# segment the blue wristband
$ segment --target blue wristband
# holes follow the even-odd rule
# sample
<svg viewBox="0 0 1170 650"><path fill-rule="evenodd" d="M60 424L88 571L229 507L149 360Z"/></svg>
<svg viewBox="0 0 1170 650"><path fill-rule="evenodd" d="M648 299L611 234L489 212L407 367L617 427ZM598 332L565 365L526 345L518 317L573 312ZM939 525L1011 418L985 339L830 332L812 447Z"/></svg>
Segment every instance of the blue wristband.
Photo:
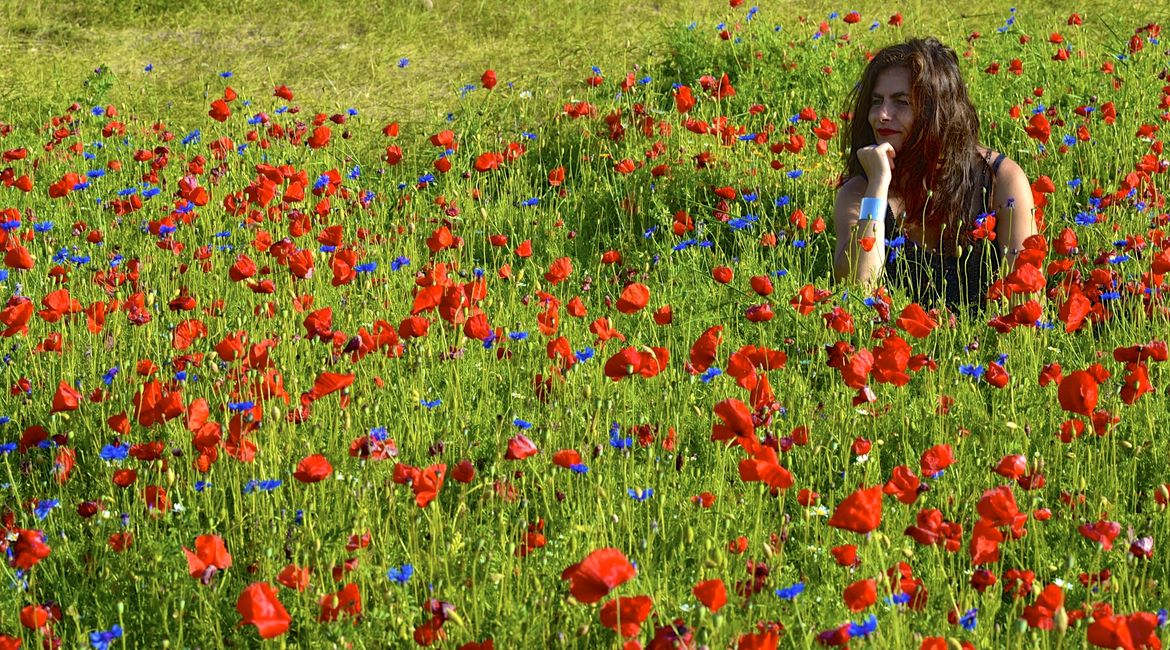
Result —
<svg viewBox="0 0 1170 650"><path fill-rule="evenodd" d="M862 197L860 205L859 221L876 220L884 220L887 204L886 199L871 197Z"/></svg>

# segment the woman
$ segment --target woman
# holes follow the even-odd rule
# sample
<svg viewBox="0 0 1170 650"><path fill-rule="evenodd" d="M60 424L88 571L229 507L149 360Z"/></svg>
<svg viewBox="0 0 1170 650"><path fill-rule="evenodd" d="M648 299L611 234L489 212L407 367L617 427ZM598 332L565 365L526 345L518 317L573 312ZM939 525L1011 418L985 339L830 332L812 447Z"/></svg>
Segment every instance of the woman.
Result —
<svg viewBox="0 0 1170 650"><path fill-rule="evenodd" d="M837 191L834 217L837 240L834 258L834 278L872 284L887 274L889 283L900 286L917 302L929 307L941 300L950 308L974 309L984 304L988 288L996 278L1009 273L1027 237L1037 233L1029 181L1017 163L978 144L979 120L960 73L956 53L933 38L913 40L881 50L868 65L854 94L846 179Z"/></svg>

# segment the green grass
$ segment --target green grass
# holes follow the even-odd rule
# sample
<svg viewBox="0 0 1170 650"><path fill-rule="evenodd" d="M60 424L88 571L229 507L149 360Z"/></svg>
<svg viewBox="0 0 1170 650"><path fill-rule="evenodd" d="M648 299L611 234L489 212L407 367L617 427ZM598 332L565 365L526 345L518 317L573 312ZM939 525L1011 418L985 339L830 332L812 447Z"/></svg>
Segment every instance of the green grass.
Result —
<svg viewBox="0 0 1170 650"><path fill-rule="evenodd" d="M1000 336L982 318L943 325L922 341L896 330L939 368L914 372L906 387L872 383L878 401L858 408L824 350L839 340L873 350L882 328L858 287L842 287L807 317L788 304L804 284L828 288L833 235L794 229L792 211L830 219L838 156L816 154L808 122L794 125L809 143L798 156L690 133L674 110L670 86L727 71L739 93L727 102L700 101L691 117L729 122L782 141L791 116L807 106L834 120L869 51L912 34L934 33L963 52L967 35L981 31L963 65L990 145L1011 154L1032 179L1047 174L1057 187L1045 210L1050 241L1067 225L1080 237L1075 270L1114 269L1135 285L1156 251L1151 245L1120 265L1094 261L1127 234L1157 241L1166 207L1118 203L1097 226L1072 225L1096 184L1111 194L1151 145L1132 136L1143 123L1164 125L1158 108L1165 56L1153 45L1118 66L1119 89L1099 69L1140 26L1158 18L1151 3L1081 5L1084 27L1067 27L1067 7L1020 4L1014 30L999 36L1009 4L988 5L972 16L926 2L903 5L904 28L865 29L894 11L885 5L861 5L862 22L813 41L816 24L838 7L766 4L752 21L725 3L436 2L353 8L235 3L233 16L212 4L3 5L0 121L17 125L0 149L28 148L30 158L10 165L37 180L33 193L0 189L0 207L19 209L24 224L13 231L37 263L0 281L6 300L19 292L35 303L63 285L83 307L140 293L153 320L137 326L116 308L96 335L81 314L52 323L33 315L28 334L5 339L4 388L27 378L33 393L0 395L0 443L14 442L33 424L65 437L78 463L63 486L52 479L52 451L0 454L4 501L18 528L45 530L52 553L22 577L3 562L0 594L0 631L37 648L40 635L19 625L21 608L52 602L62 610L52 629L65 647L87 647L89 632L123 625L122 647L259 646L255 628L237 626L236 599L248 584L274 581L289 562L313 568L308 591L278 590L293 626L270 647L408 647L429 597L455 605L442 648L493 637L498 647L617 647L596 609L570 600L560 572L600 547L616 546L638 564L638 575L614 594L652 596L655 610L639 638L648 644L655 627L681 617L699 644L725 648L763 622L782 622L784 647L814 647L817 633L875 613L879 632L855 647L917 647L923 637L940 635L986 647L1085 646L1087 620L1054 631L1028 630L1020 616L1043 586L1061 581L1068 613L1109 602L1118 614L1165 609L1169 520L1154 498L1170 459L1159 428L1167 403L1165 363L1148 364L1154 391L1127 407L1118 396L1127 368L1112 359L1113 348L1166 339L1162 298L1146 313L1140 291L1108 303L1111 317L1067 334L1057 316L1064 295L1055 290L1043 316L1055 329L1020 328ZM222 447L210 473L199 472L185 416L146 428L134 421L125 443L164 442L165 461L102 461L98 451L116 440L106 418L134 410L138 361L152 359L187 404L204 397L227 439L233 403L252 399L262 371L219 361L214 345L237 331L276 342L268 354L291 399L259 399L256 460L239 463ZM684 369L692 343L716 323L725 326L715 365L726 371L731 353L748 344L786 351L787 367L767 373L781 409L758 433L778 440L807 425L811 441L779 455L796 484L778 495L739 478L744 452L710 441L716 402L749 397L726 373L707 382ZM395 359L376 352L354 363L345 347L359 330L408 317L421 271L448 263L453 282L468 283L483 269L488 294L479 305L504 336L490 350L432 312L431 331ZM1006 454L1025 454L1046 485L1013 491L1022 513L1051 508L1052 520L1029 519L1025 538L1004 542L1002 560L985 566L1000 579L982 595L971 586L968 542L984 490L1013 483L988 471ZM250 222L223 209L224 197L253 183L262 161L303 169L309 182L336 168L346 189L303 237L291 237L289 210ZM867 537L827 527L828 514L857 487L878 485L937 443L952 445L957 462L909 507L886 497L882 527ZM1061 411L1055 388L1036 385L1042 367L1056 361L1069 373L1099 362L1113 374L1101 387L1101 406L1122 418L1106 434L1060 443ZM263 110L284 127L351 108L359 112L319 151L281 141L229 152L220 173L207 145L222 137L248 143L246 117ZM373 272L334 287L329 253L312 252L315 273L302 281L252 243L262 231L315 252L317 234L333 223ZM879 579L879 603L856 615L842 605L841 590L855 580L880 576L903 560L931 594L921 613L881 602L898 592ZM175 135L157 196L121 220L105 206L149 171L133 152L164 144L150 128L159 120ZM574 350L595 349L541 400L533 378L550 375L540 291L561 301L559 332ZM609 381L601 366L624 345L669 348L671 361L659 376ZM205 586L189 576L182 552L202 534L222 535L234 563ZM922 507L963 525L963 548L953 554L902 535ZM393 482L395 464L448 466L446 484L429 507L417 508L410 487ZM1044 155L1023 131L1036 87L1066 121ZM210 159L198 181L212 196L187 224L174 214L177 184L196 154ZM335 393L316 402L301 425L288 420L320 372L354 373L346 407ZM320 598L356 582L363 599L360 622L317 623ZM1087 120L1094 140L1056 153L1059 138L1081 122L1074 108L1113 100L1118 123ZM401 450L397 459L360 461L348 454L352 441L382 426ZM80 133L48 153L40 127L77 100ZM240 253L269 269L275 293L258 295L227 275ZM115 252L141 262L140 279L107 292L95 281ZM59 200L45 189L67 172L101 168L114 159L124 166ZM332 309L336 341L311 340L295 297ZM426 138L446 127L459 141L452 171L421 187L439 152ZM984 365L1007 353L1011 384L1001 391L960 374L960 365ZM128 133L85 148L92 160L65 153L69 144L97 142L107 120L88 109L114 103ZM61 381L110 394L71 412L50 413ZM480 154L516 142L527 152L495 172L463 174ZM727 583L730 604L713 615L690 594L695 583L712 577ZM731 217L758 219L741 231L716 222L714 186L758 195L725 206ZM299 459L324 453L335 471L324 483L302 485L291 476ZM672 215L682 209L705 227L689 236L712 244L673 250ZM1076 527L1102 518L1123 527L1111 552L1080 536ZM608 305L634 280L650 288L649 308L627 315ZM763 590L748 601L734 594L750 560L770 568ZM609 435L615 421L625 437L640 424L656 427L655 442L618 450ZM173 329L186 319L202 320L208 332L184 352L173 348ZM207 118L208 105L228 84L241 93L226 124ZM162 485L181 510L151 514L143 504L144 486ZM182 252L165 251L141 226L168 217ZM389 142L380 129L399 120L404 161L392 167L379 159ZM1035 586L1023 599L1005 593L1006 570L1033 569ZM858 332L839 336L820 317L836 305L853 313ZM509 439L522 431L542 452L524 461L504 460ZM424 241L445 223L465 245L432 255ZM530 524L543 520L547 545L522 558L516 554ZM836 566L827 549L850 542L860 546L857 570ZM580 475L550 463L558 449L578 450L589 471ZM1083 57L1054 63L1048 35L1058 30ZM604 316L628 339L600 344L588 324ZM303 112L281 114L272 87L288 83ZM1152 559L1130 557L1129 530L1156 541ZM497 89L459 94L489 66L500 75ZM569 280L553 286L543 275L562 256L575 266ZM955 609L980 609L973 632L946 622ZM589 100L599 115L572 120L561 109L572 100ZM616 84L635 66L649 81L615 98ZM1018 57L1026 74L985 75L983 68ZM752 275L771 275L776 293L765 299L748 288ZM745 309L767 302L776 316L765 324L746 321ZM1107 569L1109 587L1092 593L1077 578ZM199 304L189 313L167 308L185 287ZM604 118L620 109L626 136L611 140ZM110 483L117 467L139 471L132 489ZM732 265L736 279L726 287L710 279L714 266ZM407 563L416 568L406 585L389 581L386 572ZM133 546L117 554L107 541L116 532L132 532ZM466 486L450 474L466 458L478 472ZM773 593L798 581L807 587L793 604ZM643 134L638 110L672 128ZM62 336L61 353L35 351L53 332ZM567 169L563 195L546 178L557 165ZM669 303L674 324L658 326L650 314ZM613 167L626 158L648 164L623 177ZM43 521L31 509L48 498L61 502ZM244 491L250 481L278 478L279 489ZM369 547L347 552L348 536L367 532ZM723 20L742 40L720 40L713 25ZM593 64L605 73L600 89L584 86ZM102 504L92 520L75 513L85 500ZM175 380L180 353L202 354ZM801 488L821 494L815 507L797 504ZM709 510L689 498L707 490L718 498ZM586 318L567 315L572 297L584 300ZM864 458L850 450L859 436L874 443ZM91 262L52 261L62 248ZM70 272L67 285L48 275L57 263ZM626 495L631 487L655 490L641 503ZM102 229L105 245L85 243L88 229ZM692 158L704 151L717 162L697 170ZM739 535L750 542L744 555L727 550ZM606 250L621 251L622 264L601 264ZM512 252L525 239L534 245L530 259ZM937 412L943 395L956 400L949 416ZM652 179L650 168L664 161L672 173ZM779 236L776 248L759 245L765 232ZM330 572L356 559L339 581Z"/></svg>

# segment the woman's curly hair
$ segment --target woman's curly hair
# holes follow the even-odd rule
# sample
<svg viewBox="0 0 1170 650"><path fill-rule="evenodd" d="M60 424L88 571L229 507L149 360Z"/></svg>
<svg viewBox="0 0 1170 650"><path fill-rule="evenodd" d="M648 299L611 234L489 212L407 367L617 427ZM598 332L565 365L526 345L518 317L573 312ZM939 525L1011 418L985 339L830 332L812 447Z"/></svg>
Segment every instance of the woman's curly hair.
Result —
<svg viewBox="0 0 1170 650"><path fill-rule="evenodd" d="M847 178L864 173L856 152L876 142L868 117L874 87L880 74L890 68L903 67L910 71L913 124L899 153L890 188L904 200L907 218L924 226L943 228L943 250L948 250L970 230L971 197L982 187L982 167L990 169L979 150L979 119L961 75L956 52L934 38L916 39L881 49L869 63L848 101L853 110L848 129L848 141L843 143L847 157Z"/></svg>

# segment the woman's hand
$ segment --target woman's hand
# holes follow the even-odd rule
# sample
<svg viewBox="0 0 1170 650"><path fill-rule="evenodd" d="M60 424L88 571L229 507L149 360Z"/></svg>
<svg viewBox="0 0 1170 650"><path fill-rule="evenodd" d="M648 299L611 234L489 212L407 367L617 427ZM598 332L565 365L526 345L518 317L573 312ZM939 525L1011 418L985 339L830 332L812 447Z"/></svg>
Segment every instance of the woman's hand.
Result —
<svg viewBox="0 0 1170 650"><path fill-rule="evenodd" d="M863 147L857 151L858 160L862 167L868 180L868 185L866 195L883 199L887 198L888 189L895 166L894 160L896 156L896 152L890 143L882 143Z"/></svg>

